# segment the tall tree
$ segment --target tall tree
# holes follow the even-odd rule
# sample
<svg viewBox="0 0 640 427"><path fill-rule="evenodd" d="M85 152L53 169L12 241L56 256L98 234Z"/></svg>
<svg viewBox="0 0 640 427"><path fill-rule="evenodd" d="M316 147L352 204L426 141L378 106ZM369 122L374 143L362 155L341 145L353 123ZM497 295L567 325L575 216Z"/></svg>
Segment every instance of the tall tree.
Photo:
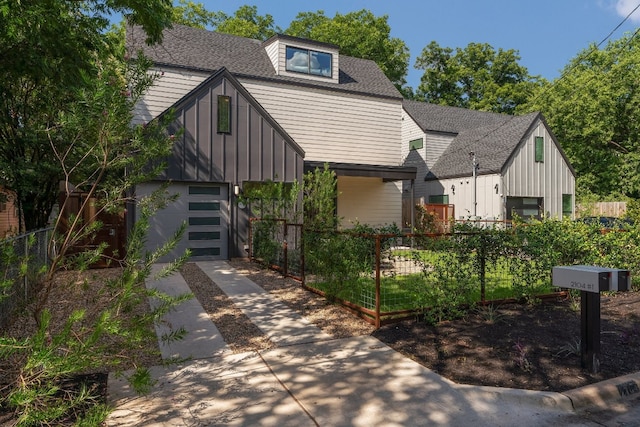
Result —
<svg viewBox="0 0 640 427"><path fill-rule="evenodd" d="M190 0L179 0L177 5L173 9L173 15L172 20L174 24L178 24L190 26L196 28L205 29L210 26L215 24L217 15L216 12L212 12L207 10L202 3L197 3Z"/></svg>
<svg viewBox="0 0 640 427"><path fill-rule="evenodd" d="M433 41L422 50L422 54L416 60L415 68L425 70L415 97L433 103L503 113L513 113L517 107L528 100L536 86L540 84L540 78L530 76L526 68L518 63L520 57L517 51L500 49L496 50L488 44L470 43L465 49L441 47L437 42Z"/></svg>
<svg viewBox="0 0 640 427"><path fill-rule="evenodd" d="M245 5L240 7L231 17L223 12L215 12L212 21L213 28L217 31L223 33L261 40L265 40L277 33L281 32L280 28L275 26L273 17L269 14L262 16L258 15L257 6L249 6Z"/></svg>
<svg viewBox="0 0 640 427"><path fill-rule="evenodd" d="M61 145L61 150L71 142L58 137L52 137L58 127L57 119L60 112L67 111L77 100L76 96L81 88L91 82L98 72L96 57L112 54L105 31L109 24L108 16L112 13L123 13L131 23L142 25L147 33L149 43L161 41L162 29L171 24L171 0L142 1L138 0L93 0L80 2L75 0L6 0L0 3L0 66L0 184L16 192L19 212L22 219L21 230L43 227L57 196L58 182L62 177L51 148L52 143Z"/></svg>
<svg viewBox="0 0 640 427"><path fill-rule="evenodd" d="M640 61L640 39L629 35L609 43L602 50L592 45L578 54L564 69L560 77L539 90L526 109L542 111L577 172L578 189L581 194L592 193L602 196L613 195L623 195L640 199L640 70L637 65Z"/></svg>
<svg viewBox="0 0 640 427"><path fill-rule="evenodd" d="M299 13L284 33L290 35L334 44L340 47L340 52L347 55L372 60L376 62L388 78L404 93L409 93L411 89L405 88L409 59L409 51L404 41L390 36L390 28L387 14L377 18L371 11L363 10L352 12L343 15L338 13L332 18L326 16L323 11Z"/></svg>

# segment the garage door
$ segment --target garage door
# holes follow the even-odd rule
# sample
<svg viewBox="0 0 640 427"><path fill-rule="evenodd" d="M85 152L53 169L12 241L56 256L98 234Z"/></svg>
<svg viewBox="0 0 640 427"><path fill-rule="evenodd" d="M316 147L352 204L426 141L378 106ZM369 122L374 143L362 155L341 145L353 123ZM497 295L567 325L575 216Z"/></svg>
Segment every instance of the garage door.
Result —
<svg viewBox="0 0 640 427"><path fill-rule="evenodd" d="M184 253L185 249L190 249L193 260L205 260L228 259L228 225L229 221L228 196L228 186L224 184L175 183L170 185L169 190L170 194L180 195L176 201L157 213L151 220L146 246L147 250L152 250L165 244L175 232L183 221L188 225L182 239L172 253L159 260L163 262L169 261ZM136 187L136 193L138 197L146 196L159 187L157 184L143 184Z"/></svg>

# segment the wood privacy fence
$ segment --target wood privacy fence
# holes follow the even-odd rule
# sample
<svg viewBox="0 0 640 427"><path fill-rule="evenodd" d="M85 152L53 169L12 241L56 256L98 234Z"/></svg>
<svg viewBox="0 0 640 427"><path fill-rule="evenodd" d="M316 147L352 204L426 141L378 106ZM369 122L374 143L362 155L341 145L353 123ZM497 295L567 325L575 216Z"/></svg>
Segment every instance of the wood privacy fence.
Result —
<svg viewBox="0 0 640 427"><path fill-rule="evenodd" d="M606 216L620 218L625 216L627 208L626 202L596 202L598 203L586 204L577 206L577 217L596 216Z"/></svg>

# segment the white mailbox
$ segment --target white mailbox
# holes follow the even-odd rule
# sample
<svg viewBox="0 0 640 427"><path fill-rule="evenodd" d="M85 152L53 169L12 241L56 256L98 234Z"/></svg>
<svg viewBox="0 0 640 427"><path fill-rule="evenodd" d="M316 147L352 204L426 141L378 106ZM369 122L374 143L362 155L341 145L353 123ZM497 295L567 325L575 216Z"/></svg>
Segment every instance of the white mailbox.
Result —
<svg viewBox="0 0 640 427"><path fill-rule="evenodd" d="M615 269L605 267L582 265L575 265L571 266L558 266L552 268L552 282L553 286L597 293L604 291L628 291L630 288L630 275L628 270Z"/></svg>

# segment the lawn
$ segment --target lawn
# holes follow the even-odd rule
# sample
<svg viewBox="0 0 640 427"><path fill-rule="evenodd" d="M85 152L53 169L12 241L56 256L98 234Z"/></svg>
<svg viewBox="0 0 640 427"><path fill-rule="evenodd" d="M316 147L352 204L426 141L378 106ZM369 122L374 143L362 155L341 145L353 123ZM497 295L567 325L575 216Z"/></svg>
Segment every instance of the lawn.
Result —
<svg viewBox="0 0 640 427"><path fill-rule="evenodd" d="M457 299L468 303L481 301L481 278L478 260L475 253L461 257L445 251L394 249L382 264L380 275L381 312L387 312L416 309L433 306L454 293ZM484 267L485 301L522 297L548 293L553 290L549 280L538 279L533 283L527 283L534 277L531 273L536 268L534 263L506 257L500 257L494 262L486 262ZM319 278L313 282L307 282L307 285L368 309L375 309L376 293L375 268L369 272L352 278L342 278L341 282L326 282Z"/></svg>

